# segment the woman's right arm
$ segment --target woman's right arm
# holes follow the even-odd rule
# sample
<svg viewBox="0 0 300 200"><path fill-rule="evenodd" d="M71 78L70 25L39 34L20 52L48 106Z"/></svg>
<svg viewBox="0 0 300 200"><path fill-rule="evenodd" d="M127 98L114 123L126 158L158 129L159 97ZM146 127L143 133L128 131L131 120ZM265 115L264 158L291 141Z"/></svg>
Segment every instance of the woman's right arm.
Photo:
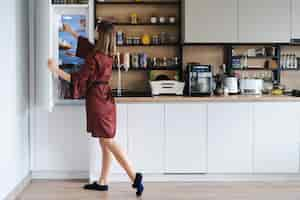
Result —
<svg viewBox="0 0 300 200"><path fill-rule="evenodd" d="M54 60L50 59L48 61L48 69L54 74L58 76L62 79L68 82L71 82L71 75L65 72L59 68L56 64Z"/></svg>
<svg viewBox="0 0 300 200"><path fill-rule="evenodd" d="M65 32L67 32L71 34L74 38L78 40L79 38L79 34L72 29L72 27L68 24L64 24L63 27Z"/></svg>
<svg viewBox="0 0 300 200"><path fill-rule="evenodd" d="M90 42L89 42L88 38L83 37L81 36L76 32L75 32L69 24L64 24L63 27L64 27L64 31L70 33L78 42L76 52L76 56L83 59L86 59L89 54L93 52L94 48L94 45Z"/></svg>

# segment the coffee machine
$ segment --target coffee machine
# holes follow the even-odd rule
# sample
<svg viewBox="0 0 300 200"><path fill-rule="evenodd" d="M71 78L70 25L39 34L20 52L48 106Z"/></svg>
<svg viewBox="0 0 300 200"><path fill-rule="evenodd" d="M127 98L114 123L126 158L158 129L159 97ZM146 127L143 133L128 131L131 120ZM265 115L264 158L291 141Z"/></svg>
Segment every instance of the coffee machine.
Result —
<svg viewBox="0 0 300 200"><path fill-rule="evenodd" d="M204 65L197 63L189 63L187 66L186 76L187 84L187 92L189 96L211 96L213 92L213 76L212 69L211 65Z"/></svg>

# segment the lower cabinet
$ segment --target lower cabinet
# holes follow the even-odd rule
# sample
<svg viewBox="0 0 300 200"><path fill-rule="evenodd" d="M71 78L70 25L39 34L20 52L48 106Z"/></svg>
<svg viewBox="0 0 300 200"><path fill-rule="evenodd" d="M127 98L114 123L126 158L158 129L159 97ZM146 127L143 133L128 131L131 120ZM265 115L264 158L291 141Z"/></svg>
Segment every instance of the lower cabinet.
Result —
<svg viewBox="0 0 300 200"><path fill-rule="evenodd" d="M254 109L254 117L255 121L254 126L254 173L299 173L299 146L300 124L300 104L298 103L286 102L288 103L256 103Z"/></svg>
<svg viewBox="0 0 300 200"><path fill-rule="evenodd" d="M141 171L145 173L164 173L164 146L165 142L164 129L164 105L160 104L128 104L128 135L129 157L132 161L137 171Z"/></svg>
<svg viewBox="0 0 300 200"><path fill-rule="evenodd" d="M193 103L143 104L117 104L117 133L116 140L127 153L137 171L148 173L218 173L222 174L231 173L299 173L300 143L300 103L288 102L266 103L261 102L257 103ZM90 171L90 180L96 180L100 177L101 161L101 153L98 140L91 138ZM125 173L114 160L111 173Z"/></svg>
<svg viewBox="0 0 300 200"><path fill-rule="evenodd" d="M207 108L206 104L167 104L165 112L166 122L165 127L166 131L165 162L165 173L207 173L207 162L206 164L207 156Z"/></svg>
<svg viewBox="0 0 300 200"><path fill-rule="evenodd" d="M118 104L117 107L117 121L116 140L117 142L126 153L128 152L127 137L128 139L127 126L127 105L125 104ZM124 169L120 167L120 166L116 160L114 158L112 165L112 173L125 173Z"/></svg>
<svg viewBox="0 0 300 200"><path fill-rule="evenodd" d="M252 105L248 103L212 103L208 105L208 173L251 173L252 171L253 144L252 135Z"/></svg>

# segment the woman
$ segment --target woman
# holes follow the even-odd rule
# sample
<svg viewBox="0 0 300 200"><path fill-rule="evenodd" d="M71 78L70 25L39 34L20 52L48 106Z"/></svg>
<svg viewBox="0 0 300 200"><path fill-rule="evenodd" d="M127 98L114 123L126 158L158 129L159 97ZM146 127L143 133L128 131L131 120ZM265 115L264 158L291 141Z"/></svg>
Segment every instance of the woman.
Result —
<svg viewBox="0 0 300 200"><path fill-rule="evenodd" d="M141 196L144 189L142 178L144 177L139 173L135 173L125 154L116 143L114 139L116 131L116 105L109 84L112 74L113 55L115 55L116 47L116 39L114 27L112 23L103 21L97 25L98 35L98 42L94 47L86 38L80 37L77 33L73 31L69 25L64 25L65 31L71 33L74 37L78 39L78 46L76 54L78 57L85 58L85 63L79 72L75 73L69 74L60 69L53 60L49 59L48 64L49 70L61 78L71 83L74 98L79 98L86 97L87 127L87 131L92 134L92 136L99 139L99 143L102 150L102 164L101 175L99 182L95 182L84 186L84 189L91 190L108 191L108 180L109 172L113 155L127 173L132 183L132 187L136 189L136 195Z"/></svg>

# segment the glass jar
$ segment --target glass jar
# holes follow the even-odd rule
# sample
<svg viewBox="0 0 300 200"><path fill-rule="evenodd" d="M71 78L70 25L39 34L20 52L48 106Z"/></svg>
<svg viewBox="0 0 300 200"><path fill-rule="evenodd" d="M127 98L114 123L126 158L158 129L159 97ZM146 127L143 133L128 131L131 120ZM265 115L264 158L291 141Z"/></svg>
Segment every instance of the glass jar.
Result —
<svg viewBox="0 0 300 200"><path fill-rule="evenodd" d="M161 44L160 43L160 40L158 35L153 35L152 38L152 44L157 45Z"/></svg>
<svg viewBox="0 0 300 200"><path fill-rule="evenodd" d="M131 37L127 37L126 42L127 45L132 45L133 43L133 38Z"/></svg>
<svg viewBox="0 0 300 200"><path fill-rule="evenodd" d="M136 13L132 13L131 16L131 24L137 24L138 22L138 15Z"/></svg>
<svg viewBox="0 0 300 200"><path fill-rule="evenodd" d="M136 45L140 45L141 41L141 38L137 36L138 37L134 37L133 40L133 44Z"/></svg>

